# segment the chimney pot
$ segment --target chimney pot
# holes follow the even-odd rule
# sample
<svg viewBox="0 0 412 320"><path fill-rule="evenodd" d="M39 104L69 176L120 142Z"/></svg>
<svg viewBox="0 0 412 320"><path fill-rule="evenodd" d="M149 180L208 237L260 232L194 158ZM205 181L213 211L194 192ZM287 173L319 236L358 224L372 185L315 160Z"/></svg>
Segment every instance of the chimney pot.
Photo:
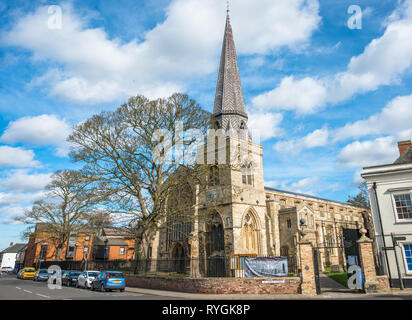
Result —
<svg viewBox="0 0 412 320"><path fill-rule="evenodd" d="M398 142L398 146L400 155L402 155L412 144L411 140L405 140L407 141L402 141Z"/></svg>
<svg viewBox="0 0 412 320"><path fill-rule="evenodd" d="M10 247L14 246L13 245L13 242L10 242Z"/></svg>

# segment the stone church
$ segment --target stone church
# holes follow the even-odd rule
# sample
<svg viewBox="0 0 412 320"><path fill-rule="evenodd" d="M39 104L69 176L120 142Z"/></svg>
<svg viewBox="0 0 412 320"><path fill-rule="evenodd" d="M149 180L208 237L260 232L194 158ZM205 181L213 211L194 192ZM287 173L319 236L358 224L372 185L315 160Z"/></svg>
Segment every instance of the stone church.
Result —
<svg viewBox="0 0 412 320"><path fill-rule="evenodd" d="M233 35L228 12L226 23L213 111L214 126L226 132L240 132L238 136L227 135L226 147L235 149L241 144L246 145L248 155L255 160L253 170L243 167L236 167L228 165L210 166L218 174L218 178L208 182L206 186L199 185L187 187L189 193L193 194L191 210L194 217L193 221L179 221L176 217L164 219L165 228L160 228L152 242L150 252L153 263L152 268L162 271L160 262L168 260L172 261L191 260L190 264L175 264L174 272L189 273L193 276L232 276L232 258L242 256L294 256L298 259L297 244L300 240L302 228L311 234L315 246L319 247L320 255L320 268L344 264L345 257L339 245L342 241L343 229L359 230L365 226L371 234L370 211L342 202L329 200L307 195L265 187L263 172L263 149L261 145L253 143L248 134L248 116L244 103ZM212 265L210 261L221 261L222 268L212 274L210 269L216 269L216 264ZM208 216L208 220L196 219L197 216ZM198 192L201 188L207 192Z"/></svg>

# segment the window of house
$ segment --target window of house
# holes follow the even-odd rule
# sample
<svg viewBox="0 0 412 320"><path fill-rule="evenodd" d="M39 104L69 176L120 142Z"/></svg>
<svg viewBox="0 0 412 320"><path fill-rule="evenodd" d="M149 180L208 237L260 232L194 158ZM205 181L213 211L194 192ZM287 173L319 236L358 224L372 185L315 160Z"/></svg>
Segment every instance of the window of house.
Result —
<svg viewBox="0 0 412 320"><path fill-rule="evenodd" d="M69 245L67 248L66 257L67 258L74 258L75 254L76 248L77 247Z"/></svg>
<svg viewBox="0 0 412 320"><path fill-rule="evenodd" d="M125 248L124 247L120 247L120 255L123 255L125 251Z"/></svg>
<svg viewBox="0 0 412 320"><path fill-rule="evenodd" d="M412 244L403 244L403 248L406 265L406 268L408 272L412 272Z"/></svg>
<svg viewBox="0 0 412 320"><path fill-rule="evenodd" d="M289 219L287 219L287 227L290 228L291 228L291 220Z"/></svg>
<svg viewBox="0 0 412 320"><path fill-rule="evenodd" d="M46 244L47 245L42 245L41 248L39 259L43 260L46 259L47 249L48 245Z"/></svg>
<svg viewBox="0 0 412 320"><path fill-rule="evenodd" d="M397 218L400 220L412 219L412 205L411 196L408 192L407 194L402 194L394 195L394 200L396 208Z"/></svg>

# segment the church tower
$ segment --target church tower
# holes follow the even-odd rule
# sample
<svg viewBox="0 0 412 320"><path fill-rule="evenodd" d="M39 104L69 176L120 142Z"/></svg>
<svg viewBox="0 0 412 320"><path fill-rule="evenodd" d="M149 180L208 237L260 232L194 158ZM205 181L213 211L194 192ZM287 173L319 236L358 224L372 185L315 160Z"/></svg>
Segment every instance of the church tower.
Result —
<svg viewBox="0 0 412 320"><path fill-rule="evenodd" d="M205 225L203 242L205 246L205 257L221 257L233 254L248 254L261 256L271 254L271 237L265 233L272 228L268 224L263 175L263 150L261 145L253 143L250 137L248 127L248 117L244 103L234 39L228 10L227 15L218 76L213 113L214 129L224 133L224 143L215 142L214 147L207 150L208 158L217 159L215 154L219 154L219 161L214 163L208 162L212 173L218 173L218 181L209 181L207 188L207 196L200 201L202 210L213 216L213 222L209 227ZM220 151L224 151L226 162L221 162ZM216 239L224 239L224 245L215 244Z"/></svg>

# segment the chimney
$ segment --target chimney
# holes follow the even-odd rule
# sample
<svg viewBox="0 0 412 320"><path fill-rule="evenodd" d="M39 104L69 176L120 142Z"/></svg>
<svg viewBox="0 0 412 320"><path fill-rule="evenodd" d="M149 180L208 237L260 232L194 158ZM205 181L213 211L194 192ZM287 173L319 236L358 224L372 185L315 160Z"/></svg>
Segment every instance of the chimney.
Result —
<svg viewBox="0 0 412 320"><path fill-rule="evenodd" d="M411 140L405 140L407 141L402 141L398 142L398 146L400 155L401 155L412 145Z"/></svg>
<svg viewBox="0 0 412 320"><path fill-rule="evenodd" d="M14 243L12 242L11 242L9 247L12 247Z"/></svg>

